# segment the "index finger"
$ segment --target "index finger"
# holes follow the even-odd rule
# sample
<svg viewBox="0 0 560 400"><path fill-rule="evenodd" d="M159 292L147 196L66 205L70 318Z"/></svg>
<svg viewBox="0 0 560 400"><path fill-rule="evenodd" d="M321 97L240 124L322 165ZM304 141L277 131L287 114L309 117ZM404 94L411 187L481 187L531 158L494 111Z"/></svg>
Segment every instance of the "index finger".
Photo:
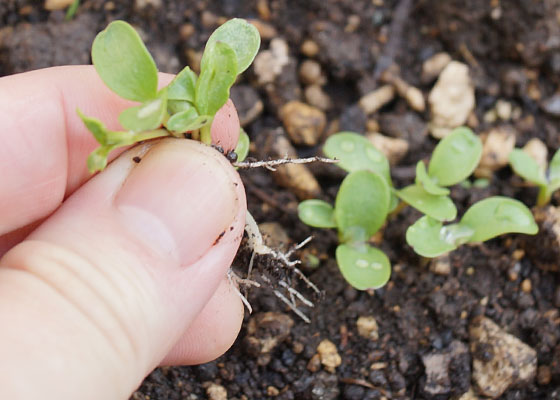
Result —
<svg viewBox="0 0 560 400"><path fill-rule="evenodd" d="M120 98L105 86L92 66L66 66L46 69L0 78L0 171L4 171L0 176L0 235L22 227L47 216L59 206L66 197L90 177L86 164L87 155L97 147L97 143L76 114L77 107L86 115L99 118L112 130L122 129L118 121L118 113L133 103ZM160 79L167 82L173 79L171 75L160 74ZM113 158L120 152L116 151Z"/></svg>

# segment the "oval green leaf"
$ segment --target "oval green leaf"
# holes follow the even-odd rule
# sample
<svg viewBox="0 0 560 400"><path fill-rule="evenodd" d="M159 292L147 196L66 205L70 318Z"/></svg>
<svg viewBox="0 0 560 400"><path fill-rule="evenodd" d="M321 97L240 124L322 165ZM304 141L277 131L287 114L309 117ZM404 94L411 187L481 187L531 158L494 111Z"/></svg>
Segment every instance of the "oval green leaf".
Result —
<svg viewBox="0 0 560 400"><path fill-rule="evenodd" d="M509 156L509 161L511 166L515 173L527 181L540 186L543 186L547 184L546 178L543 170L532 157L521 149L514 149Z"/></svg>
<svg viewBox="0 0 560 400"><path fill-rule="evenodd" d="M336 228L336 224L333 207L328 203L324 201L316 199L312 199L301 202L298 206L298 215L301 221L310 226L321 228Z"/></svg>
<svg viewBox="0 0 560 400"><path fill-rule="evenodd" d="M95 118L86 116L77 108L77 113L80 118L83 122L86 127L93 135L99 144L103 145L108 144L108 138L109 132L103 123L99 120Z"/></svg>
<svg viewBox="0 0 560 400"><path fill-rule="evenodd" d="M161 126L166 116L167 104L167 98L164 90L160 96L155 99L146 101L144 104L126 109L119 115L119 121L124 128L130 131L137 132L156 129Z"/></svg>
<svg viewBox="0 0 560 400"><path fill-rule="evenodd" d="M155 62L138 34L131 25L123 21L114 21L104 30L97 35L92 46L92 59L96 70L106 85L117 94L126 99L141 102L156 98L158 78Z"/></svg>
<svg viewBox="0 0 560 400"><path fill-rule="evenodd" d="M480 140L469 128L464 127L460 127L453 130L451 134L441 140L434 150L428 169L428 175L440 186L448 186L456 184L460 182L472 174L479 162L482 154L482 144Z"/></svg>
<svg viewBox="0 0 560 400"><path fill-rule="evenodd" d="M176 134L180 134L196 130L210 123L213 119L209 116L200 116L194 107L191 107L190 109L183 111L177 113L170 117L166 124L167 129Z"/></svg>
<svg viewBox="0 0 560 400"><path fill-rule="evenodd" d="M194 103L195 99L195 90L197 78L197 75L187 66L179 73L167 87L168 99L171 100L182 100Z"/></svg>
<svg viewBox="0 0 560 400"><path fill-rule="evenodd" d="M217 42L221 42L225 43L232 48L235 53L237 62L237 74L240 74L248 68L254 59L260 47L260 36L258 31L255 26L243 19L235 18L228 21L215 30L210 37L207 42L201 65L201 70L204 69L207 60L204 56L207 49Z"/></svg>
<svg viewBox="0 0 560 400"><path fill-rule="evenodd" d="M438 196L431 194L426 191L420 185L410 185L400 190L396 191L397 196L406 203L425 214L439 221L451 221L455 219L457 215L457 210L451 199L447 196Z"/></svg>
<svg viewBox="0 0 560 400"><path fill-rule="evenodd" d="M365 242L374 234L378 231L385 221L388 212L390 201L390 190L385 180L378 174L370 171L360 170L349 174L343 181L338 192L335 202L335 218L339 231L342 242Z"/></svg>
<svg viewBox="0 0 560 400"><path fill-rule="evenodd" d="M250 139L248 135L243 128L240 128L240 133L239 137L238 142L234 151L237 155L237 162L241 162L245 160L249 152L250 146Z"/></svg>
<svg viewBox="0 0 560 400"><path fill-rule="evenodd" d="M454 224L443 226L441 222L434 219L428 216L423 216L407 229L406 236L406 241L414 250L418 254L424 257L436 257L456 249L460 245L467 242L474 232L471 228L458 224Z"/></svg>
<svg viewBox="0 0 560 400"><path fill-rule="evenodd" d="M510 233L514 233L537 234L538 228L531 212L524 204L517 200L505 197L495 196L480 201L476 203L467 210L459 223L473 229L474 233L469 242L482 242L503 234Z"/></svg>
<svg viewBox="0 0 560 400"><path fill-rule="evenodd" d="M416 169L416 184L422 186L425 191L433 195L437 195L439 196L444 195L448 195L450 192L450 190L439 186L428 176L425 165L423 161L418 161Z"/></svg>
<svg viewBox="0 0 560 400"><path fill-rule="evenodd" d="M372 247L366 244L362 244L358 246L353 246L346 244L340 244L336 250L336 258L341 272L346 281L355 288L359 290L376 289L384 286L390 278L391 272L391 267L390 262L386 255L380 250Z"/></svg>
<svg viewBox="0 0 560 400"><path fill-rule="evenodd" d="M389 163L385 155L375 148L371 142L363 136L352 132L339 132L329 137L326 141L323 150L326 156L340 160L336 165L349 172L361 170L369 170L377 173L386 179L389 186L392 186L390 175L390 168Z"/></svg>
<svg viewBox="0 0 560 400"><path fill-rule="evenodd" d="M214 116L217 111L225 104L229 97L230 88L235 81L237 74L237 64L235 52L229 45L221 42L216 42L209 46L207 45L204 55L206 58L205 65L196 83L195 94L195 103L199 114Z"/></svg>

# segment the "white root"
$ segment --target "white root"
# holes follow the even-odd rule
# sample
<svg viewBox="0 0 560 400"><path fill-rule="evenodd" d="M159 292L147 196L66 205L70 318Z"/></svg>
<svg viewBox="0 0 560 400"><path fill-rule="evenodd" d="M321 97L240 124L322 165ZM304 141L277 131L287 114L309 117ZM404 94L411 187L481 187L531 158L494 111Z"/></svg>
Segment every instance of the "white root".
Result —
<svg viewBox="0 0 560 400"><path fill-rule="evenodd" d="M298 260L289 260L293 254L311 241L313 237L309 237L295 246L286 253L274 250L265 244L261 233L255 220L251 214L247 211L246 216L245 230L248 236L248 245L253 251L250 259L248 268L247 279L243 279L239 277L232 271L228 274L230 281L235 280L236 283L257 286L258 283L250 279L252 274L255 254L264 255L268 255L280 261L293 271L305 284L317 293L321 291L303 273L296 265L302 262ZM310 323L310 319L297 308L297 300L309 307L314 307L314 304L299 292L281 279L278 284L288 292L289 298L277 289L273 289L273 293L304 321ZM245 305L251 312L252 308L244 295L238 289L237 292ZM261 274L260 277L265 283L272 284L269 278Z"/></svg>
<svg viewBox="0 0 560 400"><path fill-rule="evenodd" d="M242 169L257 168L261 168L263 167L273 171L277 170L273 167L279 166L285 164L304 164L316 162L331 163L338 163L339 160L316 156L307 158L290 158L287 156L281 159L265 161L259 161L251 162L247 161L241 162L237 162L233 163L233 166Z"/></svg>

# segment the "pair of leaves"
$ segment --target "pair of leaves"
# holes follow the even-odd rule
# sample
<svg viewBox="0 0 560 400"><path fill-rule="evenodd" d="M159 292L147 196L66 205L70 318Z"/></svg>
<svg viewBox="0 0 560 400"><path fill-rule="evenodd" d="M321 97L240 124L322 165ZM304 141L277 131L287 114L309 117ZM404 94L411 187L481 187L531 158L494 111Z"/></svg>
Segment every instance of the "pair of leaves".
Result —
<svg viewBox="0 0 560 400"><path fill-rule="evenodd" d="M129 24L123 21L114 21L103 31L96 36L92 46L92 59L97 72L103 81L110 89L123 98L141 103L122 112L119 117L120 124L130 132L130 137L143 137L132 133L150 132L164 126L172 135L180 137L183 133L203 128L206 133L206 142L210 141L210 126L213 116L225 103L229 97L229 92L238 74L244 71L252 62L260 46L260 37L256 28L243 19L232 19L218 28L208 40L201 63L201 76L197 78L196 74L187 67L183 69L167 87L158 92L158 76L156 64L139 35ZM91 155L98 161L89 163L97 170L103 169L106 164L107 146L100 142L103 148ZM106 130L105 135L114 136L112 148L126 145L116 139L116 133ZM87 126L91 125L82 118Z"/></svg>
<svg viewBox="0 0 560 400"><path fill-rule="evenodd" d="M427 215L421 218L408 228L406 235L407 243L412 246L415 252L425 257L435 257L453 250L462 244L482 242L506 233L515 233L536 234L538 229L531 212L524 204L516 200L504 197L494 196L477 202L466 211L459 223L444 226L441 222Z"/></svg>
<svg viewBox="0 0 560 400"><path fill-rule="evenodd" d="M455 219L457 214L456 207L448 196L450 191L447 187L461 182L472 174L482 155L482 144L479 138L469 129L464 126L456 129L439 143L434 150L427 170L423 161L419 161L416 168L416 183L406 187L396 192L403 201L434 219L441 221L449 221Z"/></svg>
<svg viewBox="0 0 560 400"><path fill-rule="evenodd" d="M543 205L549 202L552 193L560 188L560 148L554 155L548 166L548 174L543 167L538 165L535 159L521 149L515 149L510 153L509 160L510 164L515 173L527 181L536 185L540 188L538 201L538 205Z"/></svg>
<svg viewBox="0 0 560 400"><path fill-rule="evenodd" d="M350 284L358 289L377 288L382 286L388 281L390 274L390 264L383 252L368 245L367 241L378 231L385 221L389 210L391 198L391 191L385 178L379 174L365 169L358 169L347 176L342 183L337 195L334 208L329 204L323 201L315 199L302 202L298 207L298 213L301 220L311 226L325 228L338 228L339 237L342 244L338 246L336 254L338 264L344 277Z"/></svg>
<svg viewBox="0 0 560 400"><path fill-rule="evenodd" d="M108 130L102 122L95 118L85 116L77 109L78 114L86 126L101 145L89 155L87 162L88 170L92 173L105 168L107 164L107 159L110 152L116 148L124 146L128 146L141 141L167 136L168 132L162 129L155 129L137 133L130 131L114 131Z"/></svg>

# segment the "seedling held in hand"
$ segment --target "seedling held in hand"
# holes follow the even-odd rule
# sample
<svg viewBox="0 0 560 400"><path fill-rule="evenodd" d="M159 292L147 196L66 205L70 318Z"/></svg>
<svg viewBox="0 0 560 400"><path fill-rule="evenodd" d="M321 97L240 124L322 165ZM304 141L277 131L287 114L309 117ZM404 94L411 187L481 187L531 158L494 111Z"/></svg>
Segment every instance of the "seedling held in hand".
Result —
<svg viewBox="0 0 560 400"><path fill-rule="evenodd" d="M548 171L537 164L537 161L521 149L514 149L510 154L509 161L512 168L516 173L527 181L538 186L539 190L537 201L537 206L542 206L550 202L551 197L554 192L560 188L560 148L554 155L548 166Z"/></svg>
<svg viewBox="0 0 560 400"><path fill-rule="evenodd" d="M78 113L101 146L88 157L88 167L91 172L105 169L109 152L116 148L159 137L169 136L182 137L187 133L207 144L213 143L211 128L214 116L223 107L228 107L229 92L237 76L248 68L260 47L260 37L255 27L241 19L232 19L221 26L212 34L206 45L201 62L200 77L188 67L184 68L168 86L158 90L158 76L155 62L137 33L129 24L123 21L114 21L95 38L92 48L92 61L99 75L108 87L122 98L141 103L123 111L119 116L119 120L125 131L110 131L97 119ZM226 152L233 150L238 140L239 131L226 139L226 143L220 143Z"/></svg>
<svg viewBox="0 0 560 400"><path fill-rule="evenodd" d="M460 244L482 242L506 233L515 233L536 234L538 229L531 212L524 204L516 200L504 197L495 196L479 201L469 208L458 223L446 225L439 221L427 215L421 218L408 228L406 235L407 243L419 254L425 257L435 257L456 249Z"/></svg>
<svg viewBox="0 0 560 400"><path fill-rule="evenodd" d="M427 170L423 161L419 161L416 167L416 177L415 184L406 187L396 192L403 201L434 219L440 221L450 221L455 219L457 214L456 208L449 196L450 191L447 187L460 183L470 176L479 162L482 154L482 145L480 139L469 129L465 127L455 128L452 133L438 143L433 153Z"/></svg>

